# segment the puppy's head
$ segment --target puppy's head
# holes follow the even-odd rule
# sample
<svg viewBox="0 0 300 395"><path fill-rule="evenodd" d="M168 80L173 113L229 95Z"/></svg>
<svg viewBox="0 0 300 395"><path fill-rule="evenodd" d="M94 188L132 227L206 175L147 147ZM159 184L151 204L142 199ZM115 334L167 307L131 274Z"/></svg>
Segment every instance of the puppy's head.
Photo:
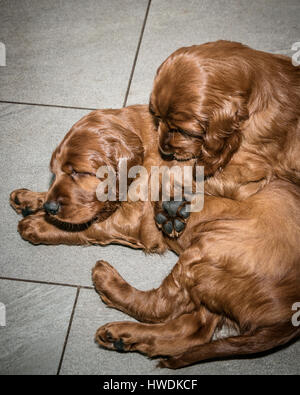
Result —
<svg viewBox="0 0 300 395"><path fill-rule="evenodd" d="M131 130L127 123L114 114L114 110L101 111L97 110L84 117L74 125L53 153L50 165L54 180L47 194L46 201L44 206L51 220L62 225L73 225L86 226L96 219L103 220L109 217L118 207L119 201L106 201L102 202L97 199L96 190L100 180L96 175L98 170L102 166L110 166L117 174L119 160L127 159L128 168L137 165L141 165L143 161L143 147L140 138Z"/></svg>
<svg viewBox="0 0 300 395"><path fill-rule="evenodd" d="M212 175L217 170L225 166L239 146L241 141L240 124L248 117L247 104L249 89L249 81L244 76L247 64L236 56L236 51L242 51L245 47L238 43L218 42L185 48L181 48L171 55L158 69L151 95L149 109L155 118L159 135L159 145L161 153L182 161L197 157L197 164L205 166L205 175Z"/></svg>

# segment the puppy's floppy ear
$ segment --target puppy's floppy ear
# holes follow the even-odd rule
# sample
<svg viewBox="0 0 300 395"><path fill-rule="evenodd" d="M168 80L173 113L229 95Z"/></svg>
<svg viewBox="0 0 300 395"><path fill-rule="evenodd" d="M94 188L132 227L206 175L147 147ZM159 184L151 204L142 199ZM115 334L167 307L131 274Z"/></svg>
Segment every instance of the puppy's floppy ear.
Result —
<svg viewBox="0 0 300 395"><path fill-rule="evenodd" d="M134 166L142 165L144 158L144 148L141 140L139 136L131 130L126 128L125 130L123 129L121 133L120 140L121 145L120 146L120 159L127 159L127 163L128 169Z"/></svg>
<svg viewBox="0 0 300 395"><path fill-rule="evenodd" d="M135 166L140 166L143 164L144 156L144 149L142 141L134 129L133 125L129 124L118 117L106 114L106 116L102 118L102 123L101 128L98 129L98 144L101 151L100 157L98 158L102 164L105 163L113 168L117 176L117 195L119 198L119 187L120 177L127 177L127 187L132 183L133 179L128 177L129 170ZM127 170L121 162L124 158L127 162Z"/></svg>
<svg viewBox="0 0 300 395"><path fill-rule="evenodd" d="M127 159L128 168L138 165L142 165L144 157L144 148L141 140L137 133L133 130L132 126L123 121L119 118L112 115L106 114L106 116L101 119L101 125L97 132L99 136L98 142L101 147L101 151L105 154L106 159L111 166L116 170L121 159Z"/></svg>
<svg viewBox="0 0 300 395"><path fill-rule="evenodd" d="M118 163L121 159L126 159L128 168L129 169L134 166L141 165L143 164L144 154L144 150L142 142L139 136L131 130L127 128L120 127L113 129L115 130L109 132L108 141L112 146L112 151L109 158L115 168L117 167Z"/></svg>
<svg viewBox="0 0 300 395"><path fill-rule="evenodd" d="M222 105L209 107L214 109L207 118L205 132L203 136L203 143L201 155L201 159L206 165L206 175L212 174L217 170L226 166L235 152L236 152L240 145L242 137L240 127L242 122L248 118L248 112L243 99L236 97L229 100L224 100Z"/></svg>

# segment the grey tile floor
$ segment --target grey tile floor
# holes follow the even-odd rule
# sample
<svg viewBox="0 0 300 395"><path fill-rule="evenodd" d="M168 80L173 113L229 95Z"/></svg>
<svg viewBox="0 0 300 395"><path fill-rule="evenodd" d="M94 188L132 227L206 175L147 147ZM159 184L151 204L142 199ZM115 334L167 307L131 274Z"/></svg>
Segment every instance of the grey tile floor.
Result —
<svg viewBox="0 0 300 395"><path fill-rule="evenodd" d="M8 195L14 188L25 187L35 190L47 190L50 181L49 162L51 153L73 123L93 108L120 107L126 104L147 103L156 69L175 48L222 38L241 41L259 49L277 53L291 54L292 43L300 41L300 0L164 0L66 0L62 2L58 0L0 0L0 41L6 45L6 67L0 67L0 206L2 219L0 227L0 302L6 306L6 326L0 326L0 374L161 374L154 362L138 354L118 354L99 349L93 341L95 330L105 322L129 318L117 311L106 308L93 289L91 281L91 268L99 258L110 261L130 283L141 289L149 289L158 285L176 262L176 256L170 252L164 256L146 256L141 252L118 246L98 247L34 246L22 240L17 233L18 216L9 208ZM183 369L176 374L300 374L300 341L272 354L256 358L204 363ZM175 374L167 369L164 374Z"/></svg>

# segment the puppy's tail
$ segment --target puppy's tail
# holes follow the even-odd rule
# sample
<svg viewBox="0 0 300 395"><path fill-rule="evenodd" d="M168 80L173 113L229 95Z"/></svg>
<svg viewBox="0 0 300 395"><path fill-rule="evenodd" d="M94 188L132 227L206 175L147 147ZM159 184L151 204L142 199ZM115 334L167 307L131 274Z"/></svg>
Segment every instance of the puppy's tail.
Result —
<svg viewBox="0 0 300 395"><path fill-rule="evenodd" d="M294 327L290 321L272 326L258 329L250 334L245 334L240 336L227 338L218 340L191 348L182 354L168 359L161 360L159 366L175 369L189 365L200 361L218 358L222 358L240 355L254 354L267 351L287 343L295 338L300 337L300 327Z"/></svg>

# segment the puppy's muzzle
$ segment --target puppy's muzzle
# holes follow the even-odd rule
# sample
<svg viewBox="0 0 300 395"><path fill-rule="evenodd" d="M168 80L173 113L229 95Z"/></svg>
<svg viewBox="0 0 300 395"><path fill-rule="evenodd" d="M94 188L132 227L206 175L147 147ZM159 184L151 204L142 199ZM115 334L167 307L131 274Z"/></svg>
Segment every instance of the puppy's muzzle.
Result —
<svg viewBox="0 0 300 395"><path fill-rule="evenodd" d="M58 202L52 201L48 201L50 202L45 202L43 206L47 213L51 214L52 215L56 215L58 212L60 208L60 204Z"/></svg>

